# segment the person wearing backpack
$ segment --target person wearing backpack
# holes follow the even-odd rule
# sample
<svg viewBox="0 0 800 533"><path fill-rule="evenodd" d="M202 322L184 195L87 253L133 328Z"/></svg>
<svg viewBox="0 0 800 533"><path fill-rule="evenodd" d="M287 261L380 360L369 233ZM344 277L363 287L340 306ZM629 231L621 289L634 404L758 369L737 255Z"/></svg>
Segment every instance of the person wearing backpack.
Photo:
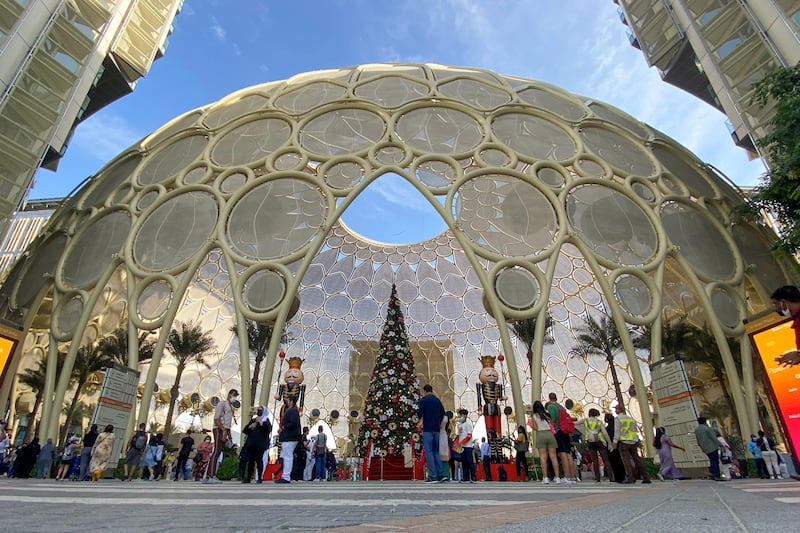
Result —
<svg viewBox="0 0 800 533"><path fill-rule="evenodd" d="M145 431L146 423L140 423L139 428L133 435L129 442L127 447L122 480L131 481L138 467L146 448L148 440L147 432Z"/></svg>
<svg viewBox="0 0 800 533"><path fill-rule="evenodd" d="M608 449L611 445L611 439L604 424L604 421L599 418L600 412L595 407L588 410L588 417L578 422L582 432L583 438L586 443L586 452L590 455L593 474L596 482L601 482L599 466L599 460L602 459L605 470L609 477L609 481L614 482L615 478L610 459Z"/></svg>
<svg viewBox="0 0 800 533"><path fill-rule="evenodd" d="M555 393L549 393L546 408L554 427L556 428L555 438L557 446L557 452L562 468L565 483L570 484L577 483L577 474L575 464L571 455L571 436L575 429L574 421L567 410L563 406L559 404Z"/></svg>
<svg viewBox="0 0 800 533"><path fill-rule="evenodd" d="M318 425L318 433L315 437L315 446L314 450L315 458L315 476L317 481L325 481L327 477L326 472L327 446L327 438L323 430L323 425Z"/></svg>

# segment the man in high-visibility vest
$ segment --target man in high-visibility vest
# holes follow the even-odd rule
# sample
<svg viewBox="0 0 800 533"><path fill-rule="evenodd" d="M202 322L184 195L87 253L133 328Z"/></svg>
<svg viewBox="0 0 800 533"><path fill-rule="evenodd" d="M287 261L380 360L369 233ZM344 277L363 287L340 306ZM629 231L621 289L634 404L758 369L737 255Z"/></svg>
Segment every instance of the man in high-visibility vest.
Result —
<svg viewBox="0 0 800 533"><path fill-rule="evenodd" d="M599 465L602 457L604 468L611 482L615 481L613 470L608 452L608 449L611 445L611 441L603 421L599 419L600 413L595 407L588 410L589 417L579 421L576 425L582 432L583 438L586 443L586 451L591 456L593 473L596 483L601 481Z"/></svg>
<svg viewBox="0 0 800 533"><path fill-rule="evenodd" d="M625 407L621 404L617 404L615 408L617 415L615 423L614 447L618 449L622 458L626 474L625 484L634 484L637 478L641 477L643 485L651 483L646 467L639 453L639 449L641 444L636 420L626 413Z"/></svg>

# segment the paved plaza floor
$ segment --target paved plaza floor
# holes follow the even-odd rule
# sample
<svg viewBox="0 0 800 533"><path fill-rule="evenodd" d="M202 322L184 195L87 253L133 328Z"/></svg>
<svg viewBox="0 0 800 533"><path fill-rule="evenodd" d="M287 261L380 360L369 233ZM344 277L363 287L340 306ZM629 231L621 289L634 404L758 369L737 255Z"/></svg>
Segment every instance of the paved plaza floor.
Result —
<svg viewBox="0 0 800 533"><path fill-rule="evenodd" d="M800 482L751 480L720 482L700 480L624 485L588 481L570 486L507 482L468 484L453 483L427 484L420 482L303 482L284 485L270 483L245 485L235 481L212 485L190 482L123 482L108 479L98 483L43 480L0 479L0 504L3 508L2 532L69 532L73 531L168 532L211 531L223 532L284 531L385 532L390 531L454 532L611 531L681 532L696 531L800 531Z"/></svg>

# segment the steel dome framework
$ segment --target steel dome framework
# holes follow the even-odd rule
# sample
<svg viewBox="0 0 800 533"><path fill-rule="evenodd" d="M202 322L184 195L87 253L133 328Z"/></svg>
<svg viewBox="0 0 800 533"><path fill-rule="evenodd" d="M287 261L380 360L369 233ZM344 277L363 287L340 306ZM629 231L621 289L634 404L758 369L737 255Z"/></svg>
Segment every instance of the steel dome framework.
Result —
<svg viewBox="0 0 800 533"><path fill-rule="evenodd" d="M525 403L553 391L584 406L606 407L613 394L606 362L569 358L574 328L584 316L610 315L622 333L624 351L617 356L624 388L634 385L637 400L628 406L651 431L647 362L660 357L660 322L685 313L698 324L707 324L720 346L742 429L749 432L758 426L748 342L742 342L744 367L737 369L725 338L743 335L742 318L764 307L770 289L788 277L769 252L768 234L758 227L732 224L730 213L741 197L709 167L664 134L613 107L541 82L476 69L414 64L381 64L314 72L244 89L208 106L185 113L117 156L61 207L0 290L5 318L23 322L27 335L10 364L14 372L39 355L53 359L59 346L68 353L64 371L57 377L52 364L45 396L61 406L78 348L120 327L157 332L155 359L143 367L145 380L138 421L147 421L153 384L169 385L175 364L162 352L173 320L198 321L214 335L221 352L210 368L188 369L180 390L207 398L251 380L245 319L274 322L278 331L286 324L292 341L287 347L272 338L258 400L243 386L243 405L266 404L274 389L278 350L304 357L309 406L346 412L359 407L365 353L379 334L391 285L397 285L418 367L457 406L474 407L479 355L505 353L516 422L524 423ZM429 202L449 228L441 235L420 243L387 246L354 234L339 218L369 184L389 173L403 177ZM526 347L508 331L509 321L538 318L531 369L525 356ZM653 348L648 355L634 349L628 329L654 324ZM48 436L56 435L58 418L46 404L42 419ZM552 344L545 344L544 317L553 317ZM129 365L138 367L137 345L131 344ZM6 378L0 391L7 398L13 381Z"/></svg>

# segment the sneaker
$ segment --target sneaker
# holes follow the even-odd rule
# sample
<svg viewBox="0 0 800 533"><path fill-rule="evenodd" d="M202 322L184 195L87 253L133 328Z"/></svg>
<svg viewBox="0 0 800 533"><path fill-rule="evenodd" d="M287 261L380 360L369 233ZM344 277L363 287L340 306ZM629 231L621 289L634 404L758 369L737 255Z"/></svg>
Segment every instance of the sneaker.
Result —
<svg viewBox="0 0 800 533"><path fill-rule="evenodd" d="M292 481L281 478L279 478L274 481L276 483L286 484L291 483L291 482Z"/></svg>
<svg viewBox="0 0 800 533"><path fill-rule="evenodd" d="M426 484L436 483L440 482L438 481L440 480L432 478L425 481Z"/></svg>
<svg viewBox="0 0 800 533"><path fill-rule="evenodd" d="M657 476L661 482L665 481L665 480L664 476L660 473L658 473Z"/></svg>
<svg viewBox="0 0 800 533"><path fill-rule="evenodd" d="M546 477L544 477L542 481L543 484L550 484L550 478Z"/></svg>
<svg viewBox="0 0 800 533"><path fill-rule="evenodd" d="M555 479L555 483L558 484L566 483L565 482L566 480L562 478L556 477Z"/></svg>
<svg viewBox="0 0 800 533"><path fill-rule="evenodd" d="M202 483L209 484L220 484L223 482L216 477L212 477L210 478L203 478L203 479Z"/></svg>
<svg viewBox="0 0 800 533"><path fill-rule="evenodd" d="M476 484L476 481L474 480L470 480L469 483L472 484Z"/></svg>
<svg viewBox="0 0 800 533"><path fill-rule="evenodd" d="M439 480L440 483L445 483L450 482L450 478L446 477L444 477Z"/></svg>
<svg viewBox="0 0 800 533"><path fill-rule="evenodd" d="M572 485L577 484L577 479L565 479L564 482L565 483L569 485Z"/></svg>

